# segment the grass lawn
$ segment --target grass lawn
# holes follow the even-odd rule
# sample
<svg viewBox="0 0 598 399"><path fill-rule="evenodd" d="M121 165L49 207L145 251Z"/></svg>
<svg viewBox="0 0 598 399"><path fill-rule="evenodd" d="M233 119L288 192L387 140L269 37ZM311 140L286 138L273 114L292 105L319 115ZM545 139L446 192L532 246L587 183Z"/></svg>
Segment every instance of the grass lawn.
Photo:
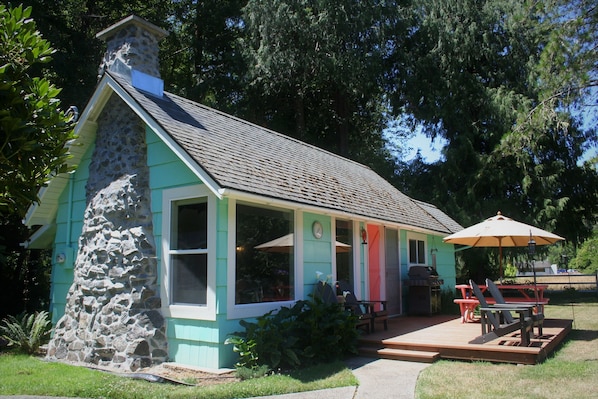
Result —
<svg viewBox="0 0 598 399"><path fill-rule="evenodd" d="M598 298L595 293L581 293L573 291L565 293L550 293L550 304L545 307L546 318L574 319L573 329L566 341L549 359L539 365L525 365L495 364L484 362L439 361L423 371L418 380L416 391L416 399L449 398L524 398L528 399L541 398L557 398L562 399L598 398Z"/></svg>
<svg viewBox="0 0 598 399"><path fill-rule="evenodd" d="M342 362L325 364L298 371L288 375L275 375L241 382L203 387L194 387L178 385L154 383L117 376L109 373L58 363L50 363L38 358L4 353L0 355L0 395L36 395L93 398L116 398L121 399L144 398L186 398L223 399L270 395L346 386L357 385L357 380Z"/></svg>

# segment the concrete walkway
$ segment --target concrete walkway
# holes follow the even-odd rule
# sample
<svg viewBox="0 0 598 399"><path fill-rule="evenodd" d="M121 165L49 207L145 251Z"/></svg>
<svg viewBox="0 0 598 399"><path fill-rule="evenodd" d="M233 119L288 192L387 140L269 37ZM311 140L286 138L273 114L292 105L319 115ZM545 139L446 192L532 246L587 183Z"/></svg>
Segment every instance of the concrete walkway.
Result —
<svg viewBox="0 0 598 399"><path fill-rule="evenodd" d="M345 387L323 390L272 396L257 397L253 399L310 399L315 398L338 399L414 399L416 382L421 371L430 364L383 359L357 357L346 361L347 365L359 381L359 387Z"/></svg>

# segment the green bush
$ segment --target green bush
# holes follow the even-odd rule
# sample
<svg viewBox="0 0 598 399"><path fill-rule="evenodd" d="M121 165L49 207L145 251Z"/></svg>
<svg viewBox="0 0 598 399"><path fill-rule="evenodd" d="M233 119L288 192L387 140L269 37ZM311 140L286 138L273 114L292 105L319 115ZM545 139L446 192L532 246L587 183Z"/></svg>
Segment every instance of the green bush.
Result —
<svg viewBox="0 0 598 399"><path fill-rule="evenodd" d="M303 300L290 307L283 307L277 311L272 311L257 318L254 323L241 319L240 324L246 331L233 333L226 343L234 345L234 351L239 354L239 360L235 367L255 370L262 366L266 365L271 369L294 369L314 364L337 360L350 353L356 353L358 332L355 326L356 318L337 304L327 304L316 298L308 301Z"/></svg>
<svg viewBox="0 0 598 399"><path fill-rule="evenodd" d="M48 317L48 312L42 311L31 315L23 314L17 317L9 316L2 321L3 323L0 327L0 336L8 342L8 346L14 348L19 351L29 354L34 354L38 352L40 346L48 342L51 328L51 323Z"/></svg>

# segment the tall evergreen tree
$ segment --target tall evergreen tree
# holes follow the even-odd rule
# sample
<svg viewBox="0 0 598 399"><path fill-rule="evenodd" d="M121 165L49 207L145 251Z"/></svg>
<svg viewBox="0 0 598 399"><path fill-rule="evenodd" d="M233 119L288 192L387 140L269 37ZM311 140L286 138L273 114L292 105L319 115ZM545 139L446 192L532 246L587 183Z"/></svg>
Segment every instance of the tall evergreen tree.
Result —
<svg viewBox="0 0 598 399"><path fill-rule="evenodd" d="M246 0L205 0L201 1L191 0L184 0L173 3L172 15L169 19L171 34L165 41L165 53L162 59L163 76L170 90L191 99L242 117L246 97L243 86L246 69L238 43L238 39L242 35L244 24L241 18L241 10Z"/></svg>
<svg viewBox="0 0 598 399"><path fill-rule="evenodd" d="M499 210L518 219L556 231L575 243L589 235L598 213L596 197L598 190L596 169L578 164L584 149L591 144L596 132L581 125L570 105L587 98L582 90L577 90L575 98L562 96L563 88L575 85L590 87L595 66L587 60L595 59L595 41L588 39L589 32L578 32L560 27L566 3L501 0L415 0L413 4L414 24L406 46L407 56L400 51L396 56L392 83L393 105L396 112L404 112L403 120L423 127L430 138L441 136L446 142L442 160L425 168L417 158L399 173L409 175L402 179L406 191L438 204L465 225L476 223ZM482 251L465 251L471 266L488 264ZM576 60L573 72L559 57ZM574 50L569 44L576 42L575 37L585 43ZM420 185L421 180L436 181L425 188ZM587 11L583 21L592 21Z"/></svg>
<svg viewBox="0 0 598 399"><path fill-rule="evenodd" d="M372 1L357 2L349 1L311 0L287 2L269 1L249 1L244 10L244 16L247 32L243 42L246 52L251 96L261 96L253 102L257 122L338 153L371 164L374 158L389 159L389 153L385 151L382 131L386 121L383 114L384 98L382 90L383 60L388 51L386 37L390 29L398 29L401 22L401 8L394 2Z"/></svg>

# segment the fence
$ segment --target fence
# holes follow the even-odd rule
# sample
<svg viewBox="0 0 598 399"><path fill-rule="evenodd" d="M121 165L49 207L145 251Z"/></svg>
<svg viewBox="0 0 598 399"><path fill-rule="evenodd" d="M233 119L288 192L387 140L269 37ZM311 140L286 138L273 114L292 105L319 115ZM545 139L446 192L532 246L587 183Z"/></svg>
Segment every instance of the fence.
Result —
<svg viewBox="0 0 598 399"><path fill-rule="evenodd" d="M536 282L539 284L547 284L549 290L561 290L572 289L588 291L589 290L594 290L598 296L598 271L594 274L574 274L576 273L567 274L569 273L553 275L536 275ZM522 283L534 278L530 275L516 277L517 283Z"/></svg>

